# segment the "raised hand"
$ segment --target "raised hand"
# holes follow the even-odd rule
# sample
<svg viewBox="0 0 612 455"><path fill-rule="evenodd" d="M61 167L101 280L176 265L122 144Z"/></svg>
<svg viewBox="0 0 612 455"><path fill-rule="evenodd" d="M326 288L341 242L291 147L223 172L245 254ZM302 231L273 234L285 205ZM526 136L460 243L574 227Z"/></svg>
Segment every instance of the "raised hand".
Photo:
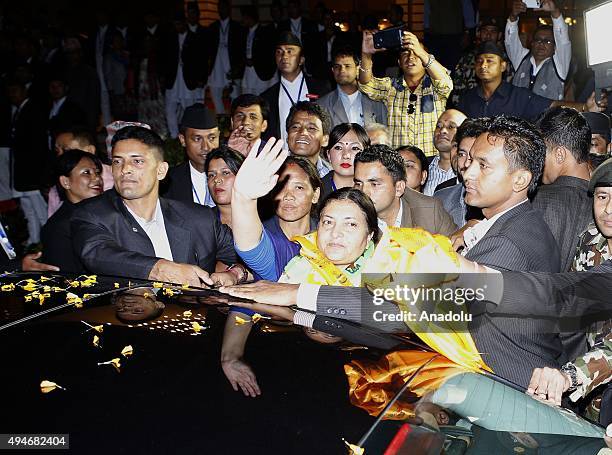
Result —
<svg viewBox="0 0 612 455"><path fill-rule="evenodd" d="M253 144L250 140L248 136L250 132L243 126L239 126L232 131L228 140L227 145L231 148L237 151L246 157L249 154Z"/></svg>
<svg viewBox="0 0 612 455"><path fill-rule="evenodd" d="M430 55L425 51L417 36L412 33L408 31L403 31L402 36L402 47L403 49L411 51L414 55L418 57L426 63Z"/></svg>
<svg viewBox="0 0 612 455"><path fill-rule="evenodd" d="M526 12L527 8L526 4L521 0L513 0L511 12L509 17L512 22L516 21L521 13Z"/></svg>
<svg viewBox="0 0 612 455"><path fill-rule="evenodd" d="M247 156L236 176L234 181L233 194L237 196L241 196L248 199L255 200L267 194L273 189L277 182L279 177L276 173L280 168L289 154L289 151L283 149L284 142L271 137L259 154L252 153Z"/></svg>
<svg viewBox="0 0 612 455"><path fill-rule="evenodd" d="M604 112L607 108L608 105L607 92L604 92L600 101L596 101L595 92L592 92L591 96L587 99L586 104L586 110L590 112Z"/></svg>
<svg viewBox="0 0 612 455"><path fill-rule="evenodd" d="M386 50L385 48L377 49L374 46L373 35L375 32L371 30L364 30L362 37L362 53L370 55L379 52Z"/></svg>

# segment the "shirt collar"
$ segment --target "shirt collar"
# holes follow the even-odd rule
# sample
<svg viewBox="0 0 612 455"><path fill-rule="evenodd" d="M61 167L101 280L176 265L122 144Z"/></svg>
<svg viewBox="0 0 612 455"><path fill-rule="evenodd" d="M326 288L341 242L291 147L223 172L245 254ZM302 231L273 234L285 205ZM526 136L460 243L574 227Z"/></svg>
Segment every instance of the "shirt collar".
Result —
<svg viewBox="0 0 612 455"><path fill-rule="evenodd" d="M220 25L225 28L225 27L229 22L230 18L229 17L221 20L220 21Z"/></svg>
<svg viewBox="0 0 612 455"><path fill-rule="evenodd" d="M401 227L401 225L403 214L403 204L401 198L400 200L400 207L397 214L393 228L394 227ZM388 226L386 222L382 219L381 218L377 218L377 222L379 229L384 230L388 228Z"/></svg>
<svg viewBox="0 0 612 455"><path fill-rule="evenodd" d="M588 191L589 181L587 180L576 177L570 176L560 176L552 183L549 185L554 185L567 187L574 188L585 191Z"/></svg>
<svg viewBox="0 0 612 455"><path fill-rule="evenodd" d="M348 100L351 104L356 100L360 93L359 89L352 94L350 95L347 94L338 87L337 89L340 97Z"/></svg>
<svg viewBox="0 0 612 455"><path fill-rule="evenodd" d="M507 83L506 81L502 80L501 84L497 88L493 94L491 98L498 96L505 98L509 97L511 92L512 88L511 84ZM480 84L478 84L477 92L480 98L484 99L484 93Z"/></svg>
<svg viewBox="0 0 612 455"><path fill-rule="evenodd" d="M302 20L301 16L295 19L291 18L290 19L291 23L292 23L297 26L301 24L301 18Z"/></svg>
<svg viewBox="0 0 612 455"><path fill-rule="evenodd" d="M157 199L156 208L152 220L147 220L141 217L131 210L127 203L125 206L127 209L141 226L159 223L163 218L163 213L161 209L161 206L159 198Z"/></svg>
<svg viewBox="0 0 612 455"><path fill-rule="evenodd" d="M303 74L300 70L300 72L297 76L292 82L286 79L281 75L281 82L287 86L287 85L292 86L298 86L299 88L299 85L303 76Z"/></svg>
<svg viewBox="0 0 612 455"><path fill-rule="evenodd" d="M194 173L197 175L202 176L206 176L206 172L200 172L194 167L190 161L189 162L190 171L193 175Z"/></svg>
<svg viewBox="0 0 612 455"><path fill-rule="evenodd" d="M53 102L53 107L58 109L62 106L65 101L67 97L65 96Z"/></svg>
<svg viewBox="0 0 612 455"><path fill-rule="evenodd" d="M151 27L147 27L147 29L149 33L154 34L156 31L158 26L157 24Z"/></svg>
<svg viewBox="0 0 612 455"><path fill-rule="evenodd" d="M195 33L197 30L198 24L188 24L188 27L191 32Z"/></svg>

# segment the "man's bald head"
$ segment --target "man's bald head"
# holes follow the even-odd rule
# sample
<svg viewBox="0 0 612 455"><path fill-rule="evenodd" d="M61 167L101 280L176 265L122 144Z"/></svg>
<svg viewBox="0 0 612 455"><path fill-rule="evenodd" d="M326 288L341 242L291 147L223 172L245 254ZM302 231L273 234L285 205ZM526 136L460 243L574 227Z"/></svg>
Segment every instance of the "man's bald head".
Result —
<svg viewBox="0 0 612 455"><path fill-rule="evenodd" d="M446 153L450 153L452 143L457 127L461 125L466 118L465 114L455 109L448 109L442 113L438 119L434 133L434 145L439 152Z"/></svg>

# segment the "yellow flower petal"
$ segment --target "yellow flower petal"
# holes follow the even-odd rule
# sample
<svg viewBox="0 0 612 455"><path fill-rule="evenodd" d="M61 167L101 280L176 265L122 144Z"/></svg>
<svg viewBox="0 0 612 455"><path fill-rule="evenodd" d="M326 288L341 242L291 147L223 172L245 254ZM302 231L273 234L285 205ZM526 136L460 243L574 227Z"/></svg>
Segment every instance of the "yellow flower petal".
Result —
<svg viewBox="0 0 612 455"><path fill-rule="evenodd" d="M114 288L117 289L120 287L119 283L115 282L114 284Z"/></svg>
<svg viewBox="0 0 612 455"><path fill-rule="evenodd" d="M238 325L243 325L248 323L249 321L239 316L235 316L235 324Z"/></svg>
<svg viewBox="0 0 612 455"><path fill-rule="evenodd" d="M345 444L349 449L350 450L349 455L364 455L365 451L365 449L356 445L348 443L347 441L343 439L343 440Z"/></svg>
<svg viewBox="0 0 612 455"><path fill-rule="evenodd" d="M95 347L100 347L99 343L100 339L98 335L94 335L92 343Z"/></svg>
<svg viewBox="0 0 612 455"><path fill-rule="evenodd" d="M131 345L127 345L122 349L121 354L122 355L127 358L133 354L133 348Z"/></svg>
<svg viewBox="0 0 612 455"><path fill-rule="evenodd" d="M153 285L154 288L161 288L163 287L163 283L159 282L154 282Z"/></svg>
<svg viewBox="0 0 612 455"><path fill-rule="evenodd" d="M1 290L5 292L15 291L15 284L11 283L12 284L3 285L1 286Z"/></svg>
<svg viewBox="0 0 612 455"><path fill-rule="evenodd" d="M183 311L183 316L186 317L191 317L192 315L192 311L188 310L184 312Z"/></svg>
<svg viewBox="0 0 612 455"><path fill-rule="evenodd" d="M261 314L257 313L256 313L252 316L252 321L253 323L257 323L257 322L264 317Z"/></svg>
<svg viewBox="0 0 612 455"><path fill-rule="evenodd" d="M41 392L44 393L48 393L58 388L62 390L65 390L65 388L59 385L54 382L46 380L42 380L40 384Z"/></svg>
<svg viewBox="0 0 612 455"><path fill-rule="evenodd" d="M163 294L167 296L173 296L175 294L173 290L168 288L164 288L163 290Z"/></svg>
<svg viewBox="0 0 612 455"><path fill-rule="evenodd" d="M191 325L192 325L192 329L193 329L195 333L199 333L203 328L199 323L194 321Z"/></svg>

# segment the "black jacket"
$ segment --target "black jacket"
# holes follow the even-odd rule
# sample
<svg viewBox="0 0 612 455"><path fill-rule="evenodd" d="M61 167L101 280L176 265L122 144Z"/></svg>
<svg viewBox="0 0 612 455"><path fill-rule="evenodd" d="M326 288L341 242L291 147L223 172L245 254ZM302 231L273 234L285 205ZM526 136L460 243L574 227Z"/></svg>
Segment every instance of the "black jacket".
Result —
<svg viewBox="0 0 612 455"><path fill-rule="evenodd" d="M160 187L160 194L165 198L180 201L187 204L193 203L193 190L189 165L189 161L188 160L174 167L169 169L166 177L163 181Z"/></svg>
<svg viewBox="0 0 612 455"><path fill-rule="evenodd" d="M276 70L275 57L275 32L272 27L260 24L254 34L252 49L252 64L258 77L265 82L274 76ZM246 43L245 45L245 53L246 51Z"/></svg>
<svg viewBox="0 0 612 455"><path fill-rule="evenodd" d="M207 53L202 40L199 36L187 30L187 35L183 44L181 54L181 58L183 65L183 75L186 85L189 90L193 90L206 82L208 72L207 61L206 57ZM175 83L179 61L179 41L178 34L175 32L166 35L162 47L162 64L159 70L164 75L165 89L171 89Z"/></svg>
<svg viewBox="0 0 612 455"><path fill-rule="evenodd" d="M109 190L102 195L82 202L76 209L72 217L71 226L73 237L73 246L86 268L93 273L147 279L152 268L159 259L155 255L153 244L126 207L116 190ZM174 262L197 265L210 273L214 272L217 260L229 265L236 262L237 258L233 245L231 230L226 226L222 225L212 209L195 204L187 204L160 198L161 207L164 218L164 223Z"/></svg>
<svg viewBox="0 0 612 455"><path fill-rule="evenodd" d="M237 21L229 20L228 45L228 53L230 61L230 67L231 79L241 79L244 72L247 31ZM208 55L209 56L208 75L212 72L219 47L219 40L220 22L215 20L208 28L208 36L206 42L206 48L209 50Z"/></svg>
<svg viewBox="0 0 612 455"><path fill-rule="evenodd" d="M72 246L72 240L70 224L70 220L76 206L68 201L64 201L60 207L47 222L43 227L41 231L41 239L43 246L43 255L41 262L59 267L62 272L79 274L83 273L85 269L79 258L74 252Z"/></svg>

